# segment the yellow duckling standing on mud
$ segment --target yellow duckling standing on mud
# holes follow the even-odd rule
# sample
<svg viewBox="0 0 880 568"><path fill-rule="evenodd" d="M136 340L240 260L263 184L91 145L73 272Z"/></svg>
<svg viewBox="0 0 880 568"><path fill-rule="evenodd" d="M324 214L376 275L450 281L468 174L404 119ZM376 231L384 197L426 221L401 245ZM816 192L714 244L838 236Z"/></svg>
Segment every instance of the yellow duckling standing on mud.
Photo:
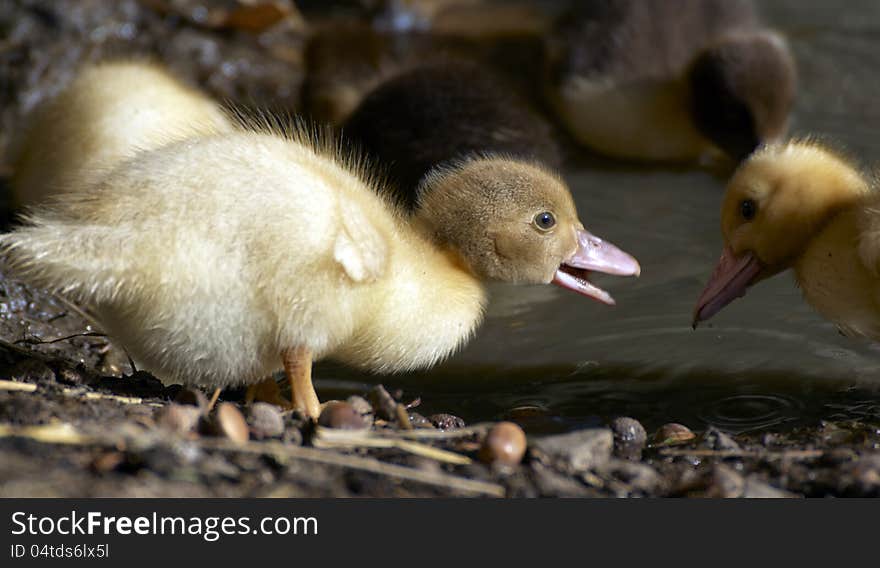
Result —
<svg viewBox="0 0 880 568"><path fill-rule="evenodd" d="M872 184L851 162L813 142L796 141L763 148L742 165L730 181L722 204L721 223L725 245L721 258L695 308L694 325L711 317L757 282L791 268L807 302L847 334L880 340L880 195L873 191Z"/></svg>
<svg viewBox="0 0 880 568"><path fill-rule="evenodd" d="M145 63L108 62L83 68L58 95L38 106L25 121L26 132L14 143L11 152L13 197L17 206L30 205L104 173L108 169L137 152L154 149L179 139L198 134L230 132L233 124L220 107L153 64Z"/></svg>
<svg viewBox="0 0 880 568"><path fill-rule="evenodd" d="M315 143L306 134L284 135L237 126L231 131L197 135L138 152L56 196L50 206L33 208L24 218L24 226L0 238L6 259L17 273L34 283L70 296L91 309L107 332L128 349L141 366L165 380L212 388L258 383L283 367L292 385L293 405L314 419L321 409L311 381L312 361L327 357L370 371L395 372L430 366L447 356L472 335L484 312L484 280L558 284L609 303L611 296L588 281L589 270L628 275L640 272L636 260L608 243L586 238L570 194L561 184L536 196L515 185L507 186L504 200L468 182L468 165L426 183L416 211L408 218L382 196L366 167L335 145ZM52 145L54 129L37 129L31 145ZM83 121L69 114L60 116L55 127L67 132Z"/></svg>

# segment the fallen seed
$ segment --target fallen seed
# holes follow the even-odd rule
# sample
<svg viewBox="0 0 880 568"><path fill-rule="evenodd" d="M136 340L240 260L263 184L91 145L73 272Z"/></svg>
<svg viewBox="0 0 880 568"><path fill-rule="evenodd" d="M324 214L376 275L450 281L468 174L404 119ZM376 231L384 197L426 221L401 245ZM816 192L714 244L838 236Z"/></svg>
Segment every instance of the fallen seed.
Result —
<svg viewBox="0 0 880 568"><path fill-rule="evenodd" d="M481 461L487 464L515 465L521 461L526 449L526 438L524 432L518 425L511 422L501 422L491 427L482 444L478 456Z"/></svg>
<svg viewBox="0 0 880 568"><path fill-rule="evenodd" d="M363 429L369 426L362 416L358 413L352 405L346 402L336 401L331 401L326 404L319 417L318 424L325 427L330 428L353 430Z"/></svg>
<svg viewBox="0 0 880 568"><path fill-rule="evenodd" d="M654 435L654 443L660 445L665 445L681 443L694 439L697 436L687 427L678 423L669 423L660 427Z"/></svg>
<svg viewBox="0 0 880 568"><path fill-rule="evenodd" d="M161 410L156 419L157 426L172 432L183 434L193 431L198 423L201 412L197 407L172 403Z"/></svg>
<svg viewBox="0 0 880 568"><path fill-rule="evenodd" d="M225 402L217 406L214 416L214 422L216 434L223 436L236 443L243 444L247 442L249 438L249 429L244 417L235 405L231 403Z"/></svg>

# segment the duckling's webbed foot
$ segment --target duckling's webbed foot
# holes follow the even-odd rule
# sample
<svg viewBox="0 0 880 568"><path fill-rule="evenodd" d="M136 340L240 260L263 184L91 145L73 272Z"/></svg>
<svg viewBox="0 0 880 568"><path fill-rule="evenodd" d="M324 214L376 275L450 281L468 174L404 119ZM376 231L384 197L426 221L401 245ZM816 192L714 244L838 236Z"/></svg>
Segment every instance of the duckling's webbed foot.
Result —
<svg viewBox="0 0 880 568"><path fill-rule="evenodd" d="M293 408L299 410L308 418L316 420L320 414L321 406L313 386L311 377L312 363L312 353L308 347L299 346L283 350L281 355L286 375L290 384L292 396L291 400Z"/></svg>

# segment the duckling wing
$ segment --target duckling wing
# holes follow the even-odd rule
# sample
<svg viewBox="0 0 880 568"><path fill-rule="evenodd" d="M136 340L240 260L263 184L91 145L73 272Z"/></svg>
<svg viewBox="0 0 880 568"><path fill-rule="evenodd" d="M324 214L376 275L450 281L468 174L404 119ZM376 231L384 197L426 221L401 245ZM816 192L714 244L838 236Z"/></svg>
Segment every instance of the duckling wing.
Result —
<svg viewBox="0 0 880 568"><path fill-rule="evenodd" d="M334 243L333 254L334 260L341 265L347 275L355 282L372 282L379 278L384 271L388 255L387 245L384 238L367 217L365 213L353 203L343 198L339 200L340 228Z"/></svg>

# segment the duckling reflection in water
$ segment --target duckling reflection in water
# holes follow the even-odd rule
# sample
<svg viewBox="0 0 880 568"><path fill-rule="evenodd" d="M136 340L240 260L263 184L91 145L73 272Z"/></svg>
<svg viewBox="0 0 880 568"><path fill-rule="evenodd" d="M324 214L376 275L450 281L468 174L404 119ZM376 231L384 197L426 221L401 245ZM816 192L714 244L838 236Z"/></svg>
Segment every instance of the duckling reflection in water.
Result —
<svg viewBox="0 0 880 568"><path fill-rule="evenodd" d="M69 296L91 309L107 332L125 346L143 367L165 380L209 388L258 383L282 366L291 382L294 406L313 419L321 409L311 381L311 361L327 357L373 372L395 372L430 366L445 358L472 335L481 318L485 301L483 282L492 279L523 283L557 283L610 304L612 297L586 279L587 270L627 275L639 273L638 262L612 245L585 236L570 195L560 183L538 196L522 184L505 185L503 194L474 180L474 173L508 172L506 164L495 161L469 162L425 182L413 217L406 217L381 196L371 171L335 143L315 143L310 133L281 134L236 127L233 131L194 136L134 154L84 182L65 177L68 187L46 205L33 208L23 219L23 226L0 238L0 245L12 269L31 282ZM54 128L31 130L33 146L53 144ZM54 126L62 131L82 122L70 115L61 115Z"/></svg>
<svg viewBox="0 0 880 568"><path fill-rule="evenodd" d="M686 162L698 160L719 150L740 161L763 142L772 142L784 135L796 90L796 65L782 36L761 26L750 0L602 0L578 3L572 11L562 16L548 42L547 94L558 115L579 142L606 155L635 160Z"/></svg>
<svg viewBox="0 0 880 568"><path fill-rule="evenodd" d="M721 210L721 227L725 242L722 256L695 308L694 325L711 317L758 282L788 269L792 269L806 301L825 317L835 323L846 334L880 341L880 199L873 189L875 183L848 160L813 141L803 140L769 146L760 150L741 166L728 185Z"/></svg>

